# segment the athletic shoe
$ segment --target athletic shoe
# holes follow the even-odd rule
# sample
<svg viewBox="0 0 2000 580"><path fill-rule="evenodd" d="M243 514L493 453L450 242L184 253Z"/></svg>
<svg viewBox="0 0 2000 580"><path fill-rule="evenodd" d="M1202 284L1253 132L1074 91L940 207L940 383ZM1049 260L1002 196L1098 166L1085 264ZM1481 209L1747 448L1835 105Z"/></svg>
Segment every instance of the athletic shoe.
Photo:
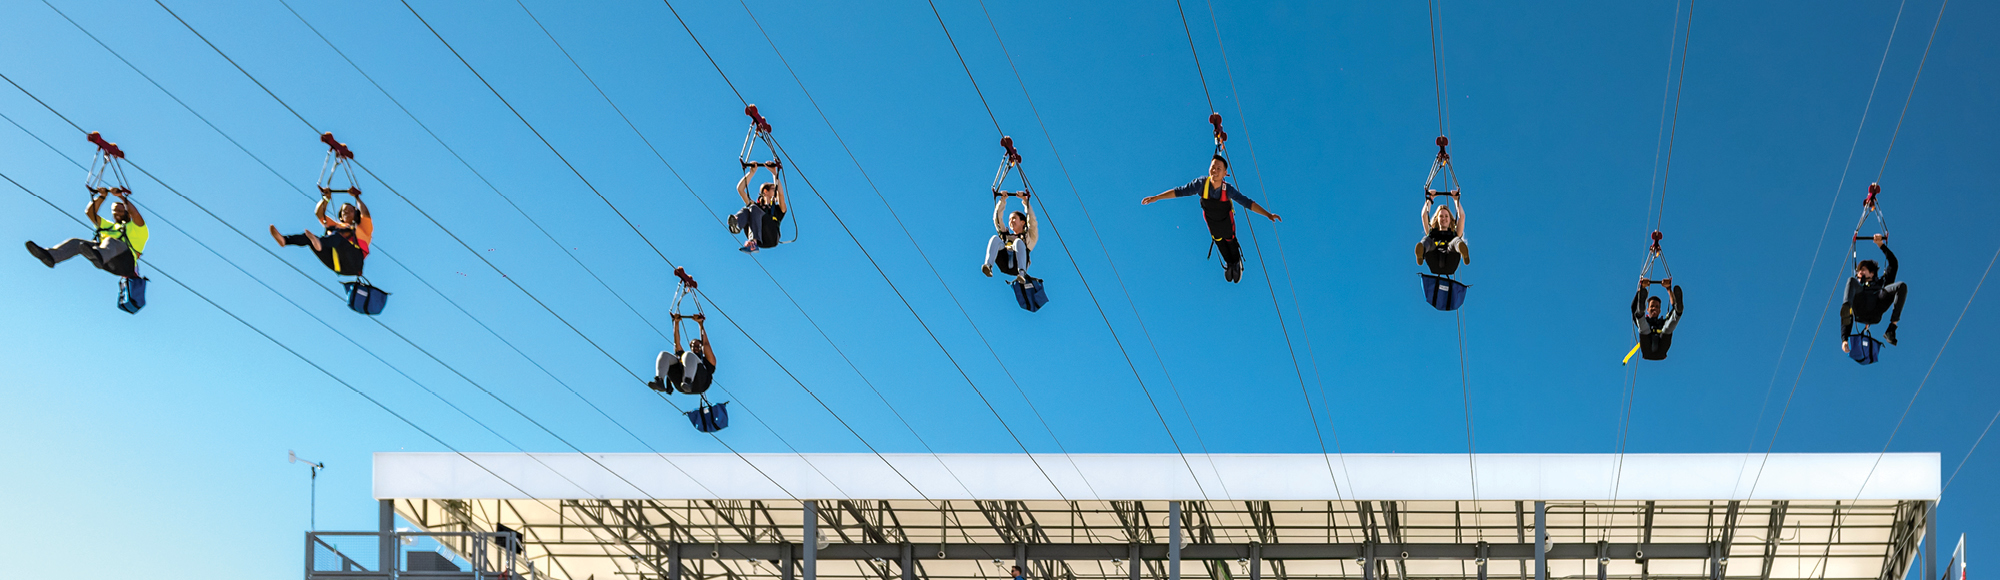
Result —
<svg viewBox="0 0 2000 580"><path fill-rule="evenodd" d="M747 254L755 254L759 249L755 239L748 239L745 243L739 250Z"/></svg>
<svg viewBox="0 0 2000 580"><path fill-rule="evenodd" d="M657 377L647 383L647 386L653 390L663 392L670 394L673 392L665 386L661 378Z"/></svg>
<svg viewBox="0 0 2000 580"><path fill-rule="evenodd" d="M1896 333L1897 327L1897 323L1891 322L1885 330L1883 338L1889 345L1897 345Z"/></svg>
<svg viewBox="0 0 2000 580"><path fill-rule="evenodd" d="M41 247L32 241L26 242L26 249L36 258L47 267L52 268L55 266L55 262L47 249Z"/></svg>
<svg viewBox="0 0 2000 580"><path fill-rule="evenodd" d="M982 273L987 277L992 277L992 267L989 265L982 265Z"/></svg>
<svg viewBox="0 0 2000 580"><path fill-rule="evenodd" d="M736 216L733 215L726 220L729 232L733 235L738 234L742 232L742 227Z"/></svg>

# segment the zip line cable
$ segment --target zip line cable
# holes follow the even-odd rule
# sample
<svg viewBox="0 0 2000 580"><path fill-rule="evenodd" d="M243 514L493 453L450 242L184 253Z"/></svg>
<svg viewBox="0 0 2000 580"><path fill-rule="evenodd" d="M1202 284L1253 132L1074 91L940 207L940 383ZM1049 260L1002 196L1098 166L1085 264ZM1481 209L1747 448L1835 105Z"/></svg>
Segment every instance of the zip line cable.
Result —
<svg viewBox="0 0 2000 580"><path fill-rule="evenodd" d="M628 485L632 485L636 489L641 489L637 485L626 479L621 475L596 460L596 458L590 456L580 448L568 442L568 440L557 434L553 431L521 410L488 389L478 382L461 372L451 365L443 361L426 349L423 348L388 325L375 318L370 318L370 320L380 326L385 330L396 336L403 341L438 364L467 382L493 399L544 431L557 440L567 446L579 453L584 455L594 463L596 463L614 476L625 481ZM327 292L338 299L339 295L331 290L319 285L317 279L306 273L290 263L278 256L267 247L251 238L235 227L201 206L198 202L195 202L177 189L167 184L135 162L128 161L134 168L138 170L144 175L153 180L164 188L208 214L227 227L252 244L262 250L267 254L285 264L310 282L312 282L320 289ZM504 441L507 441L511 446L513 443L505 437L494 431L484 423L466 413L455 405L451 403L433 390L412 378L412 382L417 384L421 388L430 393L441 401L464 414L468 418L486 428ZM277 293L276 290L263 283L263 281L250 274L232 261L222 257L220 253L216 253L217 257L222 258L223 260L244 273L251 276L253 280L258 281L260 285L264 285L267 289L271 289L273 293ZM373 352L347 336L347 335L335 329L335 332L359 348L373 356L375 356ZM15 84L16 88L22 90L23 94L27 94L38 102L42 102L39 98L28 92L10 79L7 79L10 83ZM209 249L214 254L214 250L198 239L189 234L190 239L194 240L205 248ZM67 117L50 107L51 112L56 114L66 122L70 122ZM692 475L672 464L671 460L668 460L669 464L673 466L692 479ZM44 145L48 145L46 141L35 135L29 131L30 137L35 137L38 141L42 141ZM312 315L308 311L308 315L321 322L322 325L326 325L325 321L319 319L316 315ZM71 126L81 132L83 131L81 127L71 122ZM180 228L167 220L169 226L179 230ZM388 365L400 374L403 372L392 365ZM280 293L279 296L288 302L292 301ZM53 149L61 156L61 151L50 146ZM386 366L388 361L382 361ZM647 444L642 439L641 444ZM21 129L26 132L25 126ZM329 330L334 329L328 325ZM521 448L515 444L516 449ZM48 106L43 101L44 107ZM293 306L298 306L294 301ZM382 360L377 355L377 360ZM11 123L13 119L8 119ZM557 379L560 384L561 379ZM406 379L409 376L405 374ZM530 359L531 363L535 362ZM664 455L660 456L665 459ZM183 234L187 233L183 230ZM541 462L537 458L536 461ZM485 324L481 323L482 327Z"/></svg>
<svg viewBox="0 0 2000 580"><path fill-rule="evenodd" d="M1655 171L1660 173L1657 192L1658 212L1654 212L1653 182L1649 176L1649 196L1647 212L1653 219L1653 230L1657 236L1663 225L1672 160L1677 139L1678 119L1684 91L1685 71L1691 44L1691 33L1694 14L1694 0L1687 0L1686 5L1686 17L1685 28L1680 23L1681 3L1676 3L1675 28L1682 37L1680 43L1680 58L1677 72L1670 72L1668 84L1672 89L1672 114L1665 131L1665 162L1659 163L1659 139L1656 135ZM1625 454L1631 429L1631 418L1635 414L1638 389L1638 367L1632 367L1629 373L1629 384L1622 395L1611 499L1614 508L1621 489ZM1664 262L1658 251L1658 240L1655 239L1652 252L1648 256L1646 269L1650 267L1656 257ZM1673 71L1673 48L1670 34L1669 67ZM1667 113L1664 93L1662 112L1663 121ZM1646 278L1646 270L1642 268L1641 278ZM1635 323L1634 334L1641 332Z"/></svg>
<svg viewBox="0 0 2000 580"><path fill-rule="evenodd" d="M480 73L425 19L406 1L401 1L405 8L437 38L453 55L458 60L504 105L533 133L537 136L550 151L570 169L573 174L602 201L610 209L624 221L632 231L644 241L669 267L676 267L652 241L646 236L605 196L550 142L525 117L521 112L517 109ZM710 299L710 305L715 306L724 319L739 330L755 346L781 370L804 390L845 428L866 446L907 484L920 495L924 495L923 491L919 488L905 475L891 463L870 443L863 437L843 418L833 411L827 403L808 387L793 373L775 358L775 356L750 334L747 330ZM811 465L810 460L799 454L802 460ZM697 290L699 296L706 298L706 294ZM663 400L668 400L664 394L658 396ZM715 436L717 441L721 442L720 436ZM640 378L635 374L634 379ZM678 410L678 405L673 405Z"/></svg>
<svg viewBox="0 0 2000 580"><path fill-rule="evenodd" d="M1768 409L1768 404L1790 343L1803 302L1810 287L1833 215L1837 209L1841 194L1868 117L1872 109L1872 102L1875 95L1893 43L1900 25L1900 19L1908 0L1901 0L1875 74L1859 121L1829 206L1808 271L1802 282L1802 287L1782 343L1779 355L1774 363L1773 372L1756 421L1746 447L1746 454L1752 452L1760 430L1762 420ZM1818 324L1824 323L1824 308ZM1739 469L1738 486L1743 471ZM1788 394L1787 407L1791 398Z"/></svg>
<svg viewBox="0 0 2000 580"><path fill-rule="evenodd" d="M1913 76L1911 84L1911 88L1907 94L1901 115L1899 115L1896 132L1898 135L1904 117L1907 113L1910 104L1914 97L1916 87L1921 78L1923 66L1926 62L1931 47L1934 43L1937 31L1941 25L1945 9L1950 1L1946 0L1941 3L1932 31L1927 40L1923 54L1923 58ZM1776 425L1768 447L1752 485L1750 491L1753 495L1764 468L1768 463L1769 456L1775 445L1779 432L1782 427L1784 417L1793 397L1788 395L1785 406ZM1889 157L1893 150L1895 134L1893 134L1889 147L1885 151L1883 156L1882 169L1885 170ZM1812 341L1817 342L1818 326L1822 326L1825 316L1825 307L1823 307L1820 324L1816 324ZM1832 297L1840 291L1837 285L1835 291L1829 294L1827 301L1827 306L1831 306ZM1804 361L1803 360L1798 374L1801 379L1804 372ZM1796 377L1792 391L1795 395L1799 381ZM1809 359L1812 351L1808 349L1806 358ZM1876 183L1879 183L1881 173L1878 172ZM1848 273L1841 272L1844 280ZM1899 7L1898 22L1900 18L1900 9ZM1885 61L1887 52L1885 48ZM1822 245L1824 240L1822 235ZM1941 345L1940 354L1943 347Z"/></svg>
<svg viewBox="0 0 2000 580"><path fill-rule="evenodd" d="M924 261L949 297L975 332L1003 372L1014 385L1038 420L1050 434L1067 461L1071 464L1094 498L1096 494L1094 488L1076 465L1073 458L1061 442L1060 437L1055 435L1052 428L1046 421L1018 381L1007 368L1004 361L998 356L997 351L985 337L983 332L958 300L935 267L929 260L927 255L916 241L886 198L876 186L845 141L833 126L830 120L793 69L762 26L745 2L742 6L747 15L758 29L782 64L798 86L809 102L854 164L870 187L889 212L892 218L896 221L920 256ZM831 203L827 201L811 183L809 179L802 170L798 170L794 164L795 170L807 185L809 190L826 206L830 213L847 234L864 256L871 264L913 316L926 331L950 363L958 370L962 377L992 413L996 419L1021 448L1027 453L1025 445L1011 427L1000 414L983 392L969 376L944 346L941 341L930 328L928 323L914 309L912 305L872 256L845 223ZM1045 468L1029 454L1031 461L1050 483L1052 487L1056 487L1058 495L1064 495L1049 476ZM726 72L710 56L709 60L712 66L725 81L733 85L727 78ZM779 144L778 149L788 162L792 160ZM701 45L690 28L686 28L691 38L696 40L697 46ZM738 93L739 100L747 105L747 101ZM685 29L686 24L682 21Z"/></svg>
<svg viewBox="0 0 2000 580"><path fill-rule="evenodd" d="M1468 458L1468 467L1472 496L1476 507L1478 503L1478 481L1473 410L1470 403L1469 375L1464 352L1463 312L1453 310L1461 375L1462 398L1466 419ZM1448 101L1443 96L1446 79L1444 72L1444 61L1441 50L1442 11L1437 0L1427 0L1427 21L1430 25L1433 56L1435 90L1437 99L1441 137L1449 138ZM1476 509L1474 514L1477 521L1478 513Z"/></svg>
<svg viewBox="0 0 2000 580"><path fill-rule="evenodd" d="M283 0L278 1L283 5L304 25L323 41L331 49L367 80L379 90L380 92L400 109L414 122L435 140L449 153L484 183L497 195L504 200L526 219L547 237L553 243L574 261L583 269L593 277L602 286L630 310L664 339L666 336L643 315L631 306L630 302L614 289L578 258L574 254L569 246L564 245L550 233L536 220L523 209L513 202L513 200L502 192L487 178L475 168L454 149L450 145L445 142L420 119L416 117L413 113L383 87L362 69L357 64L335 45L322 33L287 3ZM532 357L530 357L517 346L499 335L481 321L474 317L462 307L448 297L443 296L440 292L440 296L444 298L461 312L472 318L472 320L504 343L527 360L559 383L569 389L569 386L544 367L538 362L534 361ZM677 171L661 157L661 160L682 184L687 187L685 180L681 179ZM750 413L759 423L764 425L769 430L770 426L757 416L754 410L744 407L745 411ZM607 419L610 419L609 415L605 413L602 409L597 407L594 403L590 403L586 398L585 402L602 415L605 415ZM617 423L613 418L612 421L636 439L639 437L627 429L621 424ZM418 276L419 281L424 283L427 287L431 287L434 292L436 288ZM640 136L642 140L646 140L642 133ZM843 359L846 359L844 352L841 352ZM648 147L651 147L651 142L647 140ZM614 110L617 110L615 103L613 103ZM704 209L708 208L704 202L703 202ZM697 201L701 201L698 195L696 197ZM714 213L711 208L710 212L713 217ZM821 332L822 336L826 336L823 330ZM836 352L840 352L837 346L835 348ZM853 367L852 361L849 362L850 367ZM867 382L866 376L863 377L864 382ZM688 187L691 194L693 188ZM808 321L811 322L810 316L807 316ZM907 420L904 420L905 425L908 426ZM950 472L949 466L946 466L947 471ZM728 389L724 388L724 392L727 393ZM622 110L618 111L622 117ZM769 275L768 270L765 270L768 277ZM636 127L634 127L635 134L637 131ZM902 416L898 413L899 420ZM791 447L788 442L786 447ZM529 16L533 18L531 11ZM798 304L794 300L795 307ZM580 397L581 393L575 393ZM922 442L920 435L918 440ZM782 285L779 290L783 291ZM786 297L790 298L789 292ZM855 372L859 373L858 367ZM561 48L559 42L557 47ZM929 448L927 442L925 447ZM956 479L956 474L954 473L954 479ZM579 64L579 71L582 71ZM593 87L596 84L592 81ZM606 96L607 102L610 99ZM815 328L819 327L814 323ZM870 383L871 389L874 386ZM576 392L571 388L572 393ZM585 75L588 80L587 72ZM784 439L780 437L781 442ZM797 448L793 448L795 452ZM656 155L658 154L655 148ZM641 441L642 445L645 442ZM760 262L760 269L762 267Z"/></svg>
<svg viewBox="0 0 2000 580"><path fill-rule="evenodd" d="M1267 287L1301 390L1330 479L1334 485L1337 499L1341 496L1339 478L1334 477L1333 467L1327 453L1325 437L1321 431L1318 418L1290 337L1287 324L1261 251L1261 243L1256 233L1254 220L1246 218L1246 223L1251 230L1253 247L1267 283ZM1248 151L1253 163L1253 172L1261 195L1272 194L1262 178L1261 169L1247 115L1233 79L1233 68L1228 58L1226 48L1211 1L1206 2L1219 53L1223 62L1232 100L1237 108ZM1322 392L1322 405L1325 406L1324 385L1312 346L1309 328L1304 320L1283 248L1282 236L1277 226L1272 227L1274 239L1278 244L1285 278L1294 303L1294 311L1299 313L1300 329L1307 346L1309 360L1315 369L1315 380ZM1343 475L1348 475L1350 490L1352 483L1343 452L1340 457ZM1333 430L1330 411L1327 428ZM1335 431L1336 451L1338 438Z"/></svg>
<svg viewBox="0 0 2000 580"><path fill-rule="evenodd" d="M1066 257L1076 271L1094 307L1099 312L1100 317L1163 428L1204 500L1209 500L1205 489L1159 407L1117 334L1081 269L1044 202L1042 203L1044 218L1048 221ZM1004 136L1005 132L991 108L962 54L958 49L934 2L929 1L932 12L987 114L993 122L996 132ZM1033 191L1025 170L1021 169L1020 173L1025 190ZM1220 472L1216 469L1210 456L1211 470L1216 472L1221 483ZM1229 497L1225 482L1223 490L1225 497ZM1181 397L1175 388L1176 400ZM1186 410L1183 402L1182 407L1185 414ZM1204 454L1207 448L1203 442ZM1193 422L1189 416L1191 427Z"/></svg>
<svg viewBox="0 0 2000 580"><path fill-rule="evenodd" d="M549 505L547 500L536 497L444 440L327 369L248 321L157 266L149 260L142 260L149 268L285 351L425 436L526 497L552 510L560 510ZM52 202L4 174L0 174L0 179L4 179L77 223L89 227ZM622 541L615 537L611 539Z"/></svg>
<svg viewBox="0 0 2000 580"><path fill-rule="evenodd" d="M606 197L550 142L529 122L521 112L517 109L480 73L425 19L406 1L402 1L405 8L437 38L453 55L458 60L499 100L532 132L537 136L550 151L570 169L573 174L588 188L630 227L634 233L640 237L669 267L674 267L673 262L642 232ZM796 383L831 415L845 428L860 441L900 478L921 496L925 493L919 488L905 475L891 463L869 442L843 418L833 411L829 405L806 385L800 378L776 359L774 355L758 341L739 323L711 300L710 304L715 306L724 319L739 330L763 354L773 362L776 366ZM799 454L800 458L810 464L810 460ZM708 295L697 290L700 296L705 297ZM666 395L660 395L661 400L667 400ZM717 441L721 442L720 437L716 436ZM677 410L679 405L674 405ZM634 375L635 379L640 378Z"/></svg>
<svg viewBox="0 0 2000 580"><path fill-rule="evenodd" d="M581 337L614 363L619 368L633 377L635 381L644 383L644 379L632 372L600 345L586 335L579 329L558 314L538 297L534 295L512 278L508 276L494 264L479 252L475 250L433 217L377 175L373 173L372 169L357 161L355 165L361 168L366 173L406 203L456 241L470 253L477 257L490 268L501 274L503 279L507 280L518 289ZM309 128L318 133L318 128L309 121L301 114L259 81L245 69L244 69L218 47L209 41L188 23L182 19L162 2L154 0L159 5L192 33L200 39L219 55L229 62L250 80L290 112ZM783 489L782 485L759 467L750 462L726 442L722 441L719 436L710 433L711 437L756 470L773 484ZM661 399L668 402L676 411L680 411L679 405L669 400L663 395L659 395ZM753 418L756 415L752 411ZM746 406L745 410L750 411ZM778 437L782 440L782 436Z"/></svg>

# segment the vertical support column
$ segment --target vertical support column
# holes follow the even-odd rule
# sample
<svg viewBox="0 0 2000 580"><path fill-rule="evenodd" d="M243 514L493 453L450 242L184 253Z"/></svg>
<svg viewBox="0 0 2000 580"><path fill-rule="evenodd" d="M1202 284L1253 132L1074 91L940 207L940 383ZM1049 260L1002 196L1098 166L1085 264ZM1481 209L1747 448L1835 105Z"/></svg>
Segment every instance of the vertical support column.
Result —
<svg viewBox="0 0 2000 580"><path fill-rule="evenodd" d="M1364 541L1363 546L1363 555L1361 559L1363 567L1363 572L1362 576L1363 580L1375 580L1375 575L1376 569L1375 562L1376 544L1371 541Z"/></svg>
<svg viewBox="0 0 2000 580"><path fill-rule="evenodd" d="M1710 544L1710 556L1708 560L1709 568L1709 576L1710 580L1721 580L1724 572L1724 564L1726 560L1725 551L1725 547L1722 542L1718 541Z"/></svg>
<svg viewBox="0 0 2000 580"><path fill-rule="evenodd" d="M1606 541L1600 540L1597 544L1596 548L1597 564L1597 580L1607 580L1608 554L1608 545Z"/></svg>
<svg viewBox="0 0 2000 580"><path fill-rule="evenodd" d="M913 549L911 543L905 542L901 544L900 564L901 572L901 580L915 580L913 564Z"/></svg>
<svg viewBox="0 0 2000 580"><path fill-rule="evenodd" d="M1020 577L1024 580L1031 577L1028 566L1025 542L1016 542L1014 545L1014 566L1018 567L1021 573Z"/></svg>
<svg viewBox="0 0 2000 580"><path fill-rule="evenodd" d="M815 501L808 500L803 503L803 524L804 532L803 549L804 553L803 570L804 580L817 580L816 568L818 535L817 524L817 506Z"/></svg>
<svg viewBox="0 0 2000 580"><path fill-rule="evenodd" d="M781 556L777 563L780 569L780 580L794 580L794 570L796 559L794 555L794 551L790 542L780 542Z"/></svg>
<svg viewBox="0 0 2000 580"><path fill-rule="evenodd" d="M398 566L398 551L399 545L394 535L394 500L378 500L378 555L378 570L388 578L393 579Z"/></svg>
<svg viewBox="0 0 2000 580"><path fill-rule="evenodd" d="M1547 580L1547 557L1548 539L1546 527L1546 501L1535 501L1535 512L1534 518L1535 530L1535 580Z"/></svg>
<svg viewBox="0 0 2000 580"><path fill-rule="evenodd" d="M1141 545L1135 542L1129 545L1128 570L1128 580L1141 580L1141 574L1143 567L1143 561L1141 558Z"/></svg>
<svg viewBox="0 0 2000 580"><path fill-rule="evenodd" d="M681 556L682 550L682 544L676 542L667 544L667 559L668 563L666 580L681 580L683 573L683 564Z"/></svg>
<svg viewBox="0 0 2000 580"><path fill-rule="evenodd" d="M1479 541L1476 545L1476 557L1475 561L1477 566L1477 580L1488 580L1488 565L1490 554L1490 543L1483 541Z"/></svg>
<svg viewBox="0 0 2000 580"><path fill-rule="evenodd" d="M1178 501L1170 501L1169 506L1169 547L1168 580L1181 580L1181 561L1180 557L1182 532L1182 504Z"/></svg>
<svg viewBox="0 0 2000 580"><path fill-rule="evenodd" d="M1936 501L1927 501L1925 513L1925 532L1922 540L1925 551L1924 580L1937 580L1937 545L1939 541L1936 535Z"/></svg>
<svg viewBox="0 0 2000 580"><path fill-rule="evenodd" d="M1262 562L1261 557L1261 542L1254 542L1250 544L1249 565L1249 580L1262 580L1261 575L1261 566Z"/></svg>

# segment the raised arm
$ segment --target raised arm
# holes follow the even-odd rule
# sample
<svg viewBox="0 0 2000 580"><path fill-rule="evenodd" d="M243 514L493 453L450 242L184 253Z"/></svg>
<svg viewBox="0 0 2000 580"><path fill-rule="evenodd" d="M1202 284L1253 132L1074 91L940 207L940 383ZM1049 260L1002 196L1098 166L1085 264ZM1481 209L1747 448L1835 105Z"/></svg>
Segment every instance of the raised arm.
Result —
<svg viewBox="0 0 2000 580"><path fill-rule="evenodd" d="M704 316L697 314L695 318L700 329L700 340L703 345L703 353L709 364L713 367L717 365L717 360L712 343L710 342L705 329Z"/></svg>
<svg viewBox="0 0 2000 580"><path fill-rule="evenodd" d="M330 194L323 194L322 197L315 207L314 212L317 219L322 225L330 227L338 223L326 217L326 210L330 202Z"/></svg>
<svg viewBox="0 0 2000 580"><path fill-rule="evenodd" d="M372 218L367 205L361 198L360 193L357 188L351 192L354 198L355 203L359 212L360 216L365 217Z"/></svg>
<svg viewBox="0 0 2000 580"><path fill-rule="evenodd" d="M1466 224L1466 217L1462 205L1455 196L1451 202L1456 214L1455 219L1456 229L1455 234L1460 236L1464 235Z"/></svg>
<svg viewBox="0 0 2000 580"><path fill-rule="evenodd" d="M125 193L120 192L116 194L119 198L120 202L125 206L132 223L141 227L147 227L142 214L139 211L136 205L131 202Z"/></svg>
<svg viewBox="0 0 2000 580"><path fill-rule="evenodd" d="M1434 205L1432 198L1428 197L1420 210L1420 225L1422 231L1428 232L1430 228L1430 218Z"/></svg>
<svg viewBox="0 0 2000 580"><path fill-rule="evenodd" d="M750 181L756 172L756 167L752 166L739 181L736 186L736 190L745 205L749 205L755 202L747 192L747 188Z"/></svg>
<svg viewBox="0 0 2000 580"><path fill-rule="evenodd" d="M1026 219L1024 235L1025 235L1029 248L1033 249L1038 240L1038 221L1030 199L1024 194L1022 198Z"/></svg>
<svg viewBox="0 0 2000 580"><path fill-rule="evenodd" d="M783 184L779 176L779 169L775 165L771 166L767 166L772 176L771 184L773 188L774 194L782 211L789 213L789 207L788 192L784 191Z"/></svg>
<svg viewBox="0 0 2000 580"><path fill-rule="evenodd" d="M992 219L996 232L1003 232L1007 231L1005 216L1006 205L1009 198L1006 194L996 198L996 202Z"/></svg>
<svg viewBox="0 0 2000 580"><path fill-rule="evenodd" d="M1645 304L1647 296L1647 281L1642 279L1636 292L1631 305L1631 313L1635 324L1639 324L1645 317Z"/></svg>
<svg viewBox="0 0 2000 580"><path fill-rule="evenodd" d="M102 191L92 196L90 203L86 206L86 215L93 228L97 227L103 221L99 216L99 209L106 196Z"/></svg>
<svg viewBox="0 0 2000 580"><path fill-rule="evenodd" d="M1898 261L1894 253L1884 243L1881 247L1885 258L1885 269L1882 278L1883 283L1887 284L1895 282L1898 271Z"/></svg>

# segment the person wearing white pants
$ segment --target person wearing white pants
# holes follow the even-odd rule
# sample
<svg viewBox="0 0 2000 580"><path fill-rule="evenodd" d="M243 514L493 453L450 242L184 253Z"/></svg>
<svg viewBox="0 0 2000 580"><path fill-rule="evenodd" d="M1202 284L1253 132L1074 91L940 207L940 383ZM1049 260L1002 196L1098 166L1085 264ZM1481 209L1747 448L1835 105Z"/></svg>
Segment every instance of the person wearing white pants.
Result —
<svg viewBox="0 0 2000 580"><path fill-rule="evenodd" d="M1026 194L1005 193L999 198L994 209L993 222L997 233L989 239L983 258L982 273L989 278L996 267L1003 273L1023 278L1031 260L1031 253L1038 241L1038 224ZM1008 197L1022 197L1023 210L1010 213L1006 211Z"/></svg>

